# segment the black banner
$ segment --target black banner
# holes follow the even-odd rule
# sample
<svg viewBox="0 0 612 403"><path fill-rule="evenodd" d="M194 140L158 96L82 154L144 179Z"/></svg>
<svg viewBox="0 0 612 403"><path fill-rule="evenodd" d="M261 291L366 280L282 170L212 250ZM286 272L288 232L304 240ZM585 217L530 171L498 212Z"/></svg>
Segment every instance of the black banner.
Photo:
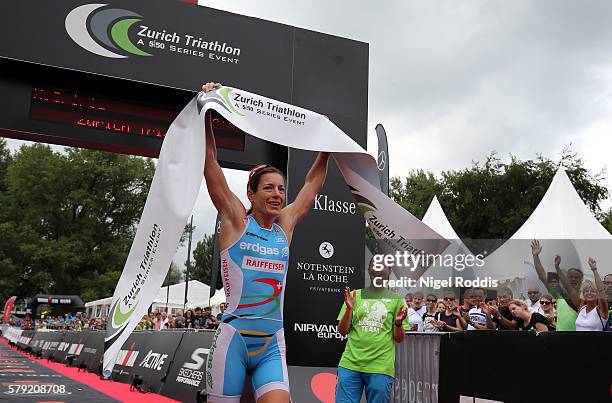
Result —
<svg viewBox="0 0 612 403"><path fill-rule="evenodd" d="M58 362L64 362L67 352L72 340L79 336L75 334L75 332L60 331L62 338L58 345L53 354L53 361Z"/></svg>
<svg viewBox="0 0 612 403"><path fill-rule="evenodd" d="M288 369L290 381L291 393L291 398L293 402L333 402L335 399L335 388L337 376L337 366L328 368L298 367L291 366Z"/></svg>
<svg viewBox="0 0 612 403"><path fill-rule="evenodd" d="M59 362L66 362L66 356L74 356L75 358L79 355L81 351L85 341L88 335L88 332L65 332L64 331L65 335L60 343L53 356L54 361Z"/></svg>
<svg viewBox="0 0 612 403"><path fill-rule="evenodd" d="M76 366L79 366L81 362L87 363L87 370L94 373L101 374L100 367L100 363L103 355L104 343L104 332L93 331L89 331L84 343L82 350L77 360Z"/></svg>
<svg viewBox="0 0 612 403"><path fill-rule="evenodd" d="M267 93L277 99L287 101L290 94L291 80L293 27L260 20L213 9L163 0L147 0L111 1L108 7L80 0L66 0L56 3L23 0L18 2L0 2L0 14L5 17L0 32L3 38L14 38L0 42L0 56L42 64L197 91L204 81L214 80L258 93Z"/></svg>
<svg viewBox="0 0 612 403"><path fill-rule="evenodd" d="M612 379L605 363L612 362L612 334L600 332L548 332L537 335L530 332L506 331L473 331L453 333L441 339L440 358L439 402L457 402L461 397L487 399L507 403L556 402L610 402Z"/></svg>
<svg viewBox="0 0 612 403"><path fill-rule="evenodd" d="M33 337L31 342L30 343L30 349L31 347L33 353L35 353L39 351L41 351L43 345L48 339L49 332L36 332L36 333Z"/></svg>
<svg viewBox="0 0 612 403"><path fill-rule="evenodd" d="M64 332L49 332L47 337L41 348L43 358L49 358L50 356L54 356L55 353L64 336Z"/></svg>
<svg viewBox="0 0 612 403"><path fill-rule="evenodd" d="M206 370L205 365L209 350L212 343L214 332L203 331L205 332L188 332L183 334L182 340L171 365L160 393L171 398L184 402L195 402L197 392L206 388L205 381L205 376Z"/></svg>
<svg viewBox="0 0 612 403"><path fill-rule="evenodd" d="M24 330L16 344L21 348L24 349L28 347L31 342L31 341L35 334L35 330Z"/></svg>
<svg viewBox="0 0 612 403"><path fill-rule="evenodd" d="M146 389L152 392L159 392L162 383L174 358L175 353L183 336L183 332L169 332L136 332L131 335L121 349L113 371L113 379L126 383L130 383L134 375L139 375L143 377L143 381Z"/></svg>

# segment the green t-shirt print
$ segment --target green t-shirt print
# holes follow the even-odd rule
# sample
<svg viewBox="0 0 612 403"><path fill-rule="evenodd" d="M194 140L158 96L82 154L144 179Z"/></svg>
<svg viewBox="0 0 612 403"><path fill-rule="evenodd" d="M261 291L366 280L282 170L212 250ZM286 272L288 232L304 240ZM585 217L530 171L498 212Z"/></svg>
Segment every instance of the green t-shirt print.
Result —
<svg viewBox="0 0 612 403"><path fill-rule="evenodd" d="M365 373L384 374L395 378L395 341L393 335L395 315L405 301L389 290L380 293L376 293L366 290L356 290L356 300L351 319L351 325L346 346L338 366L348 369ZM346 306L344 303L337 320L342 318L346 310ZM408 326L406 319L403 327Z"/></svg>

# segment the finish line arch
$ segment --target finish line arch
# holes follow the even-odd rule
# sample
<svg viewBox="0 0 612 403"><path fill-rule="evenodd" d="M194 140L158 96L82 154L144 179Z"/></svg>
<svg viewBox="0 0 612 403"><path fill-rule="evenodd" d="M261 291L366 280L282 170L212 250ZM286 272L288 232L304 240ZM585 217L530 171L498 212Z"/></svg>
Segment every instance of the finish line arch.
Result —
<svg viewBox="0 0 612 403"><path fill-rule="evenodd" d="M50 4L26 0L0 5L6 20L0 28L0 36L14 39L0 42L0 127L0 136L12 138L152 157L158 156L166 127L205 81L217 81L324 114L365 149L367 136L368 45L361 42L185 3L161 1L113 1L101 10L140 15L142 20L130 26L123 38L105 36L89 17L78 21L67 15L88 4L83 0L73 0ZM334 164L330 164L328 179L313 208L294 234L285 300L285 331L288 365L306 367L336 367L344 344L334 333L319 332L312 329L335 327L344 287L361 287L364 282L363 254L354 252L364 250L364 222L358 209L333 207L350 205L354 200ZM221 165L228 168L247 169L264 161L285 169L288 179L288 200L295 197L314 158L314 153L281 147L244 134L219 118L215 126ZM320 254L320 246L326 242L333 246L334 254L329 258ZM94 52L92 43L121 57L112 57ZM317 276L338 268L342 266L343 276ZM23 29L23 20L36 29ZM127 42L149 56L136 52ZM75 41L78 35L89 37Z"/></svg>

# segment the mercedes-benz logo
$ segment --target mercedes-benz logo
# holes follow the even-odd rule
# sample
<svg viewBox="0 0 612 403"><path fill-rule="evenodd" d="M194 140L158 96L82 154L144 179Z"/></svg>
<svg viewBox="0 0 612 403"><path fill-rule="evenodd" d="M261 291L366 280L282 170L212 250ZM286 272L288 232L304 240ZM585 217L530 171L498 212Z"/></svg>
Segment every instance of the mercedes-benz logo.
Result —
<svg viewBox="0 0 612 403"><path fill-rule="evenodd" d="M379 171L383 171L385 169L386 161L386 154L384 150L381 150L378 155L378 162L377 164Z"/></svg>
<svg viewBox="0 0 612 403"><path fill-rule="evenodd" d="M320 244L319 249L320 256L326 259L330 258L333 256L334 252L334 248L332 244L328 242L324 242Z"/></svg>

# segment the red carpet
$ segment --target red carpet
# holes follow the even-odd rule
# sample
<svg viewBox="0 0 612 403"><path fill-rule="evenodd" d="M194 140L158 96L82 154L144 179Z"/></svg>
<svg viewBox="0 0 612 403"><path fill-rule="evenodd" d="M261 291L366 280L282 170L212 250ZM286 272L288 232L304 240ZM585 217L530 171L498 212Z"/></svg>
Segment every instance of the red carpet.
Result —
<svg viewBox="0 0 612 403"><path fill-rule="evenodd" d="M13 349L27 358L56 372L68 378L86 385L110 397L123 402L142 402L145 398L147 403L173 403L178 401L153 393L148 393L144 394L139 392L129 390L130 385L118 382L101 380L97 374L86 372L77 372L79 368L73 367L68 367L63 364L45 360L33 358L20 351ZM8 346L8 342L4 338L0 338L1 342Z"/></svg>

